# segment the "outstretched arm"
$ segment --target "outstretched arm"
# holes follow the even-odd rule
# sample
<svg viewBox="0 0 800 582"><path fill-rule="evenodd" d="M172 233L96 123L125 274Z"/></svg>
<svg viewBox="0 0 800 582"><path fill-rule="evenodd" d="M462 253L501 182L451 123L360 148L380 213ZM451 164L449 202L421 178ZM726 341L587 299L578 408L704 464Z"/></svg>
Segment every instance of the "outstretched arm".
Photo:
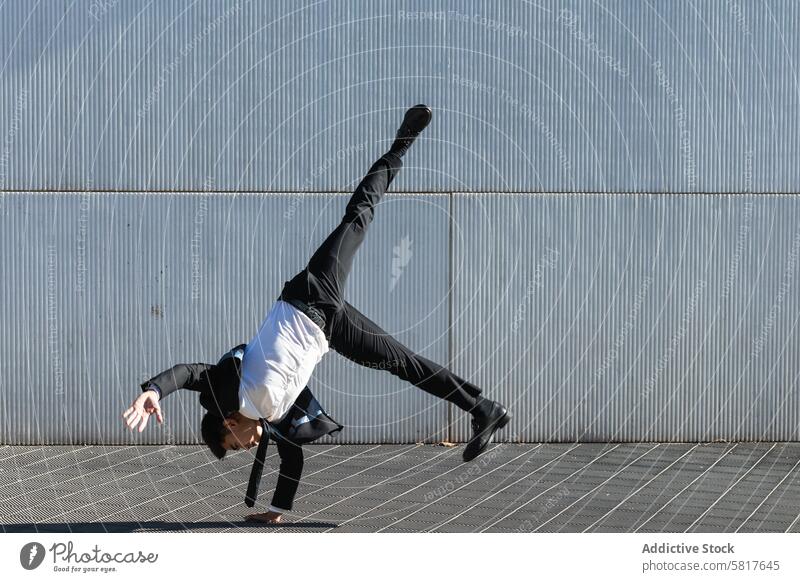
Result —
<svg viewBox="0 0 800 582"><path fill-rule="evenodd" d="M180 389L185 389L197 391L201 391L200 382L200 378L201 374L211 368L213 365L202 363L194 363L190 364L179 364L163 372L141 384L142 391L146 391L156 388L161 399Z"/></svg>
<svg viewBox="0 0 800 582"><path fill-rule="evenodd" d="M135 399L131 406L123 414L126 425L132 430L138 426L139 433L143 431L146 426L151 415L155 414L159 423L163 423L163 416L160 405L160 400L170 394L182 388L197 391L201 390L200 375L213 366L207 364L196 363L192 364L179 364L169 369L141 384L143 393Z"/></svg>

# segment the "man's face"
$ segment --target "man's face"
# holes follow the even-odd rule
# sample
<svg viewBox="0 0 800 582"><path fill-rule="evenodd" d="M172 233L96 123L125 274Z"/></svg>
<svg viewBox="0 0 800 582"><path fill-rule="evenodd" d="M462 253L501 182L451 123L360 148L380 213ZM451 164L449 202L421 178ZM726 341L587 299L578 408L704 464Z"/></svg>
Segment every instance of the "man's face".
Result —
<svg viewBox="0 0 800 582"><path fill-rule="evenodd" d="M229 431L225 436L223 440L223 448L229 451L233 451L241 449L249 449L258 445L261 437L261 427L258 422L247 418L237 414L233 417L225 419L224 423Z"/></svg>

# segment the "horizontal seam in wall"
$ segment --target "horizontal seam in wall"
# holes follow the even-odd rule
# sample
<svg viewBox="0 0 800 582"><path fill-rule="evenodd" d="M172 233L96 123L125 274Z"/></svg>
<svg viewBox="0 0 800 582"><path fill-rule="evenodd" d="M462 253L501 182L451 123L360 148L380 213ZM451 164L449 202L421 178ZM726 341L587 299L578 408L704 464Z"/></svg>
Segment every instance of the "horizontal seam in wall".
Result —
<svg viewBox="0 0 800 582"><path fill-rule="evenodd" d="M795 196L800 192L736 192L714 191L693 192L647 191L532 191L521 190L517 191L490 190L474 191L404 190L392 190L388 194L429 195L445 196L458 195L482 195L487 194L510 195L658 195L666 196L670 195L691 196L703 195L716 196ZM241 191L223 190L205 191L200 189L196 190L87 190L43 189L35 190L0 190L0 194L120 194L143 195L151 194L226 195L292 194L297 195L338 194L352 194L352 190L245 190Z"/></svg>

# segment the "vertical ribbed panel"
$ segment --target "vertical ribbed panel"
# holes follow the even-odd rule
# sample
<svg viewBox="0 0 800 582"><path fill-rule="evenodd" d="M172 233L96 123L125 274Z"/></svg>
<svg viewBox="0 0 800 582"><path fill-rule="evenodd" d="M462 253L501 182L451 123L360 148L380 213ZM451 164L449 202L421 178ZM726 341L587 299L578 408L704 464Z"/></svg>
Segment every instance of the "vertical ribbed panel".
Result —
<svg viewBox="0 0 800 582"><path fill-rule="evenodd" d="M456 370L512 409L515 418L504 438L525 441L616 441L797 440L800 405L797 360L800 344L797 324L800 313L800 200L797 196L547 195L461 195L454 197L452 353ZM452 437L460 441L469 435L465 415L457 415Z"/></svg>
<svg viewBox="0 0 800 582"><path fill-rule="evenodd" d="M132 436L124 429L121 413L139 392L138 383L179 362L214 362L230 347L251 338L287 280L304 267L311 253L341 218L347 197L339 195L266 195L222 196L214 194L24 194L3 194L0 275L5 287L0 307L6 332L0 336L1 442L5 444L75 443L196 443L201 410L193 393L177 394L164 401L166 425ZM384 200L348 281L347 300L400 340L435 361L447 363L448 197L389 196ZM309 385L332 416L347 426L342 442L410 442L444 439L447 406L384 371L361 368L332 352L319 366Z"/></svg>
<svg viewBox="0 0 800 582"><path fill-rule="evenodd" d="M512 407L516 420L507 436L520 440L796 440L798 421L797 370L799 297L796 291L800 233L800 201L796 196L455 195L451 220L446 196L388 196L348 283L349 300L400 340L437 362L447 363L449 342L454 370ZM4 251L0 271L6 290L0 307L7 332L1 340L2 443L193 442L200 411L192 395L173 396L166 404L167 426L132 438L123 431L119 414L137 392L137 383L179 361L213 361L230 345L249 339L287 278L294 274L340 216L344 195L253 195L230 197L203 193L187 195L79 194L5 194L0 235ZM363 369L332 353L317 369L312 385L330 412L347 426L344 442L409 442L447 437L447 417L444 405L382 371ZM467 437L464 415L454 409L452 439Z"/></svg>
<svg viewBox="0 0 800 582"><path fill-rule="evenodd" d="M3 140L2 188L22 190L203 190L209 179L221 191L348 191L364 160L357 151L375 153L388 144L405 107L424 100L435 108L434 121L408 163L423 169L400 175L398 190L538 192L574 191L679 192L797 191L800 112L797 84L800 8L790 0L755 2L600 2L592 0L565 2L414 0L399 3L362 0L298 1L100 2L89 0L36 2L9 0L0 5L0 100L0 136Z"/></svg>

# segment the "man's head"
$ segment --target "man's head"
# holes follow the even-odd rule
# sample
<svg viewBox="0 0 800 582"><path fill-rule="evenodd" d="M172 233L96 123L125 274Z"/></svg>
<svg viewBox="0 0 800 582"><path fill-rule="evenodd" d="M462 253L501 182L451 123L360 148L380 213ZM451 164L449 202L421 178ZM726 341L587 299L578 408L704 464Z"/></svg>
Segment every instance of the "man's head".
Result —
<svg viewBox="0 0 800 582"><path fill-rule="evenodd" d="M237 411L225 418L208 412L202 418L201 431L203 440L217 458L222 459L228 450L248 449L259 444L262 431L261 425L258 421L245 417Z"/></svg>

